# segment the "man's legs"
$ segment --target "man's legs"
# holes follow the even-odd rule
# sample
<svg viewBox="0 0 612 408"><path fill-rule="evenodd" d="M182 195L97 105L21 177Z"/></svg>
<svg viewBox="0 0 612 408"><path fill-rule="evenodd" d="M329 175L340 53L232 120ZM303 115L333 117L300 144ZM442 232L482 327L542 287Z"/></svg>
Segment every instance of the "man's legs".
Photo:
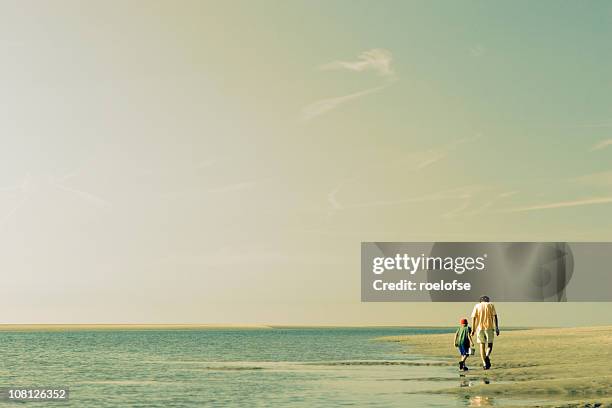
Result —
<svg viewBox="0 0 612 408"><path fill-rule="evenodd" d="M484 343L479 343L480 357L481 355L482 365L484 366L486 365L486 361L485 358L487 357L486 352L486 348L487 344L483 342Z"/></svg>
<svg viewBox="0 0 612 408"><path fill-rule="evenodd" d="M491 367L490 356L491 353L493 348L493 339L494 333L493 335L492 331L487 331L487 345L486 356L485 360L487 369Z"/></svg>
<svg viewBox="0 0 612 408"><path fill-rule="evenodd" d="M490 356L491 353L493 348L493 341L494 335L493 330L487 329L483 334L485 335L481 345L485 346L486 350L484 354L484 358L483 360L485 369L489 369L491 367Z"/></svg>

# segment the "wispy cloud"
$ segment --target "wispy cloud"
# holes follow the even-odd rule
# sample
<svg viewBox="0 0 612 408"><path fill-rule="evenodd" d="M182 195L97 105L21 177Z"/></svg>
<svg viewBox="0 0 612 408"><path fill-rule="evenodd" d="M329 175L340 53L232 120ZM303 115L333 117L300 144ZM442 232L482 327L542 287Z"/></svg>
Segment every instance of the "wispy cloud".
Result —
<svg viewBox="0 0 612 408"><path fill-rule="evenodd" d="M74 171L58 177L52 176L47 176L47 181L48 185L60 190L70 193L82 199L101 208L106 208L111 207L111 203L103 198L96 195L90 192L66 185L65 182L79 175L81 171Z"/></svg>
<svg viewBox="0 0 612 408"><path fill-rule="evenodd" d="M74 188L69 187L61 184L54 184L53 186L59 189L73 194L78 197L99 207L103 208L107 208L111 206L111 203L106 200L91 193L81 190Z"/></svg>
<svg viewBox="0 0 612 408"><path fill-rule="evenodd" d="M452 216L468 208L474 193L482 188L479 186L465 186L423 195L417 197L356 203L342 203L338 197L339 192L348 184L357 183L364 174L355 171L348 173L352 175L341 182L327 194L327 199L329 206L328 215L332 215L337 211L354 208L360 208L401 205L419 202L444 200L449 199L466 200L461 202L461 208L452 210L448 214ZM403 172L406 170L406 163L412 163L411 167L412 171L419 171L427 167L448 157L451 151L464 144L476 141L481 137L480 133L474 136L458 139L437 147L424 151L412 153L410 156L402 156L401 161L395 164L401 164ZM394 163L387 162L383 165L371 166L364 171L368 172L373 171L374 168L386 169ZM498 198L504 198L501 194Z"/></svg>
<svg viewBox="0 0 612 408"><path fill-rule="evenodd" d="M328 193L328 201L330 205L332 210L342 210L343 208L342 204L338 201L337 197L336 197L339 191L340 187L341 186L339 186L334 189Z"/></svg>
<svg viewBox="0 0 612 408"><path fill-rule="evenodd" d="M569 128L608 128L612 127L612 122L609 120L601 122L586 123L573 125L562 126L562 127Z"/></svg>
<svg viewBox="0 0 612 408"><path fill-rule="evenodd" d="M600 185L605 186L612 185L612 171L605 171L603 172L598 172L572 178L568 179L569 182L582 184L587 185Z"/></svg>
<svg viewBox="0 0 612 408"><path fill-rule="evenodd" d="M78 171L73 173L68 173L59 177L50 176L33 178L30 174L26 175L20 185L15 187L0 188L0 191L11 191L16 193L19 198L16 204L5 213L0 215L0 227L7 222L29 202L33 198L46 192L50 188L54 188L61 191L69 193L79 198L83 201L90 203L101 209L107 209L112 206L110 202L96 195L89 192L65 185L62 183L78 175Z"/></svg>
<svg viewBox="0 0 612 408"><path fill-rule="evenodd" d="M383 49L372 49L362 53L358 56L356 61L334 61L320 66L319 69L324 70L347 70L355 72L374 71L380 75L387 78L386 84L374 87L345 95L327 98L316 101L302 108L300 115L301 120L305 122L331 111L342 105L368 95L381 91L390 85L396 78L391 65L393 60L391 51Z"/></svg>
<svg viewBox="0 0 612 408"><path fill-rule="evenodd" d="M176 265L185 265L216 268L220 269L241 266L267 266L275 264L290 264L294 265L299 264L316 265L345 263L345 258L333 255L327 256L313 256L307 253L300 253L281 251L264 248L234 248L225 247L217 250L203 253L171 253L156 260L158 262Z"/></svg>
<svg viewBox="0 0 612 408"><path fill-rule="evenodd" d="M422 169L431 165L444 159L448 156L448 151L444 150L432 150L423 153L421 160L417 163L417 169Z"/></svg>
<svg viewBox="0 0 612 408"><path fill-rule="evenodd" d="M387 85L371 88L351 94L320 100L304 107L301 112L301 118L303 121L307 121L333 110L341 105L379 91L387 87Z"/></svg>
<svg viewBox="0 0 612 408"><path fill-rule="evenodd" d="M382 76L390 76L395 75L391 65L392 63L393 57L391 52L385 49L372 49L361 53L358 57L356 61L346 61L338 60L323 65L319 67L322 70L347 70L357 72L367 71L370 70L375 71Z"/></svg>
<svg viewBox="0 0 612 408"><path fill-rule="evenodd" d="M486 47L485 47L481 44L476 44L469 48L469 54L474 57L481 57L485 55L487 51Z"/></svg>
<svg viewBox="0 0 612 408"><path fill-rule="evenodd" d="M612 197L590 197L588 198L548 203L539 204L535 205L512 208L502 210L499 212L522 212L552 209L572 207L601 204L612 203Z"/></svg>
<svg viewBox="0 0 612 408"><path fill-rule="evenodd" d="M244 181L246 182L241 182L222 186L214 188L208 190L209 193L228 193L235 192L252 189L256 187L257 183L256 181Z"/></svg>
<svg viewBox="0 0 612 408"><path fill-rule="evenodd" d="M30 197L29 195L23 195L16 204L0 217L0 227L2 226L11 219L14 215L18 211L22 208L22 206L26 204Z"/></svg>
<svg viewBox="0 0 612 408"><path fill-rule="evenodd" d="M451 151L463 144L476 141L482 136L478 134L473 137L459 139L437 148L426 151L421 154L422 157L417 162L417 169L422 169L431 165L447 157Z"/></svg>
<svg viewBox="0 0 612 408"><path fill-rule="evenodd" d="M520 192L516 191L507 191L495 195L491 198L484 201L481 205L470 211L465 212L463 215L470 216L475 216L483 213L487 211L495 205L500 201L510 197L514 196Z"/></svg>
<svg viewBox="0 0 612 408"><path fill-rule="evenodd" d="M383 200L379 200L364 202L341 204L336 197L338 188L328 194L328 200L334 210L355 209L377 207L395 206L414 203L449 200L471 199L474 189L480 188L477 186L467 186L446 190L440 191L428 194L406 198Z"/></svg>
<svg viewBox="0 0 612 408"><path fill-rule="evenodd" d="M603 140L597 143L591 147L590 151L595 151L604 149L610 146L612 146L612 139L605 139L607 140Z"/></svg>

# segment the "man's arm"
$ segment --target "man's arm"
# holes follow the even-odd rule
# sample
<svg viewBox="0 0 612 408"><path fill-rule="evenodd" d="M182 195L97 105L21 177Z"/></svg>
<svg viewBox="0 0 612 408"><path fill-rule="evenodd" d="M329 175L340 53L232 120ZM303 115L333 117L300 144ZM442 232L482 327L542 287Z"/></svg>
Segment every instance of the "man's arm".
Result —
<svg viewBox="0 0 612 408"><path fill-rule="evenodd" d="M472 323L470 333L473 334L475 333L475 330L477 326L478 320L478 316L479 314L477 309L479 305L475 305L474 307L471 315L472 319Z"/></svg>
<svg viewBox="0 0 612 408"><path fill-rule="evenodd" d="M454 347L458 347L457 339L458 337L458 330L455 334L454 339Z"/></svg>
<svg viewBox="0 0 612 408"><path fill-rule="evenodd" d="M498 337L500 333L498 321L498 317L496 313L494 317L495 321L495 328L496 334Z"/></svg>

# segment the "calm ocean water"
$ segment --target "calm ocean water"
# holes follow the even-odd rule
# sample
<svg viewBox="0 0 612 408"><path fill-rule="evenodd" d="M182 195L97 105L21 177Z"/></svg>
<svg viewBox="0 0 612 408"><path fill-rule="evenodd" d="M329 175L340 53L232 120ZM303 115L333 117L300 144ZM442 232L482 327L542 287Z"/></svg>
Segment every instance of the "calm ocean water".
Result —
<svg viewBox="0 0 612 408"><path fill-rule="evenodd" d="M175 406L329 406L346 405L369 406L468 406L466 401L447 396L418 394L419 390L443 388L458 385L458 374L450 367L413 365L425 358L404 353L405 348L397 344L373 341L376 337L422 333L452 333L453 329L374 328L280 328L269 329L141 330L50 331L46 332L0 332L0 387L19 386L68 386L70 390L70 403L31 403L35 406L74 406L79 407L118 406L162 407Z"/></svg>

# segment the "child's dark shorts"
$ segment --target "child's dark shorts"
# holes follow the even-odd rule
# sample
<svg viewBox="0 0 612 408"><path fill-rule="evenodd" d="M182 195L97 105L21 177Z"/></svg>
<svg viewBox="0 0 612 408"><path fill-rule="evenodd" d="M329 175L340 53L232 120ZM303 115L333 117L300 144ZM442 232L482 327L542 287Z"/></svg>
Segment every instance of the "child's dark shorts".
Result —
<svg viewBox="0 0 612 408"><path fill-rule="evenodd" d="M460 345L458 348L458 350L461 356L469 356L470 354L470 349L469 345Z"/></svg>

